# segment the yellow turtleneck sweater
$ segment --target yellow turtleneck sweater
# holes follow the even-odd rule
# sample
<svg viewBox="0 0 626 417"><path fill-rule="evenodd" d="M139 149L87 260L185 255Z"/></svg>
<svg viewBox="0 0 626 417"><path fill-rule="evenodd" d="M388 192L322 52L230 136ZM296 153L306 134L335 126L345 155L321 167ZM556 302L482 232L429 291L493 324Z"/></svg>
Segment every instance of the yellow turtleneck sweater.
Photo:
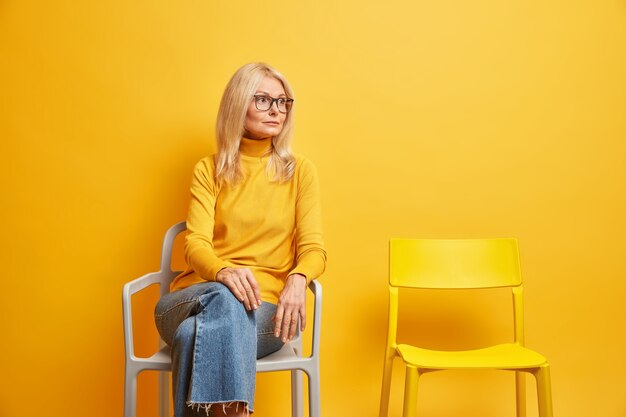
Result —
<svg viewBox="0 0 626 417"><path fill-rule="evenodd" d="M184 288L197 283L215 280L217 272L226 267L246 267L250 269L261 287L261 300L276 303L288 276L297 273L304 275L308 282L321 274L325 270L326 256L322 238L318 180L315 167L309 160L297 155L295 173L290 181L282 183L271 181L266 170L272 138L260 140L242 138L240 146L240 160L245 177L244 181L234 186L228 184L218 185L215 180L215 168L214 157L207 157L198 162L194 170L191 186L191 199L187 221L188 230L185 243L185 253L188 269L175 278L170 287L172 291Z"/></svg>

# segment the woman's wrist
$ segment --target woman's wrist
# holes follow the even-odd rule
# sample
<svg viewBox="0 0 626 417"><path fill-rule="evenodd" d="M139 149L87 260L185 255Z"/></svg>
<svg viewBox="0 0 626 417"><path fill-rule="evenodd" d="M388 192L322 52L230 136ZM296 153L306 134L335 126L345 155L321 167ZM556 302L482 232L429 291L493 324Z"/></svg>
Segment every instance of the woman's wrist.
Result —
<svg viewBox="0 0 626 417"><path fill-rule="evenodd" d="M288 276L288 281L290 281L294 282L301 283L305 286L306 286L307 280L306 276L302 274L298 273L295 273Z"/></svg>

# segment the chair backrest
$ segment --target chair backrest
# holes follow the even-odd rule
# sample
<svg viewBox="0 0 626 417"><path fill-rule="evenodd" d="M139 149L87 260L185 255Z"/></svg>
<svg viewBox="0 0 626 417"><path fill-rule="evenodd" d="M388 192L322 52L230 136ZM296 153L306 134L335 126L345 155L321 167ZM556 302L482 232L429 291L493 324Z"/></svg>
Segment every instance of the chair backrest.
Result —
<svg viewBox="0 0 626 417"><path fill-rule="evenodd" d="M161 292L161 296L169 292L169 285L175 276L177 276L180 271L173 271L171 266L175 238L181 233L187 230L185 220L170 227L166 233L163 241L161 257L160 270L161 273L166 273L169 278L167 285L162 285L160 290Z"/></svg>
<svg viewBox="0 0 626 417"><path fill-rule="evenodd" d="M397 346L396 337L398 310L398 287L429 289L474 289L511 287L513 295L514 321L514 341L523 345L524 334L523 327L523 292L517 239L504 238L500 239L390 239L389 274L390 293L388 346Z"/></svg>
<svg viewBox="0 0 626 417"><path fill-rule="evenodd" d="M517 240L510 238L505 239L390 239L390 269L389 282L391 286L402 287L440 289L487 288L518 286L522 284Z"/></svg>

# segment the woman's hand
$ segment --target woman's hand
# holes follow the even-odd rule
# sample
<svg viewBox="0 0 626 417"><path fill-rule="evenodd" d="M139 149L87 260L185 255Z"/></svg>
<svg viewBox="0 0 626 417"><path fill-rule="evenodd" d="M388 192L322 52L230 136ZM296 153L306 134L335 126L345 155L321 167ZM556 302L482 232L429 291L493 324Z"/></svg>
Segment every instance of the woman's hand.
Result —
<svg viewBox="0 0 626 417"><path fill-rule="evenodd" d="M298 315L300 318L300 330L304 331L306 324L306 276L299 274L288 275L287 281L280 295L277 307L276 313L273 319L275 323L274 336L282 338L282 342L284 343L293 338L297 329Z"/></svg>
<svg viewBox="0 0 626 417"><path fill-rule="evenodd" d="M242 302L247 310L256 310L261 303L260 290L258 284L251 271L247 268L237 268L227 267L220 270L216 275L216 281L221 283L228 287L238 300Z"/></svg>

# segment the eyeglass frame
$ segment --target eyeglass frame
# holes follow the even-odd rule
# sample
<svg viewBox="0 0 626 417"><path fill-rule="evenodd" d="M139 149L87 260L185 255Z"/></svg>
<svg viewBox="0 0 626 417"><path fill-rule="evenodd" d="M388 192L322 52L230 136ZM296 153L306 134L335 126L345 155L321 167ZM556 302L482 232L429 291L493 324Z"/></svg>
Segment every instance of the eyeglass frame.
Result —
<svg viewBox="0 0 626 417"><path fill-rule="evenodd" d="M285 114L289 113L293 104L295 100L293 99L281 97L277 98L274 98L268 95L261 94L257 95L253 95L253 99L256 109L260 111L269 111L272 107L276 101L276 107L279 112ZM268 108L264 110L258 108L257 98L262 98L266 98L270 100L270 104ZM285 100L285 105L286 111L281 111L278 105L278 100ZM287 103L289 103L289 109L287 109Z"/></svg>

